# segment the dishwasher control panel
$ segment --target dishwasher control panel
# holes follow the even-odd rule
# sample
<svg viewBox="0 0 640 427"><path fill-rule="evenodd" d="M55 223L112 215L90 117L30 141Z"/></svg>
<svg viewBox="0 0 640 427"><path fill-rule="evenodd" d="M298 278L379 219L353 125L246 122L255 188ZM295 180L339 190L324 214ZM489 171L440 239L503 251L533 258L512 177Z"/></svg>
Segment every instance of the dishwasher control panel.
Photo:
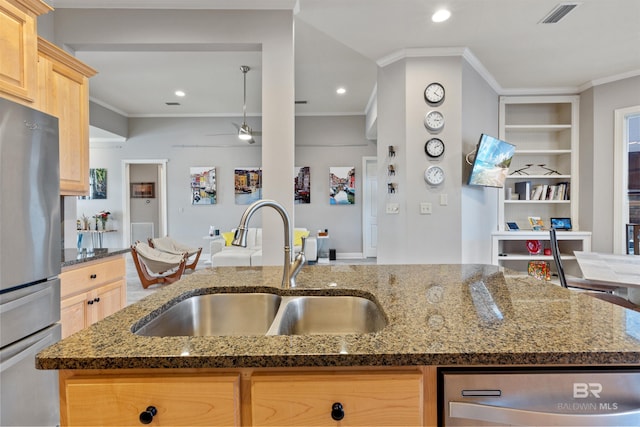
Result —
<svg viewBox="0 0 640 427"><path fill-rule="evenodd" d="M640 426L640 369L608 369L516 370L456 370L442 368L439 373L440 405L440 424L447 426L502 426L509 425L544 426L550 425L569 426Z"/></svg>

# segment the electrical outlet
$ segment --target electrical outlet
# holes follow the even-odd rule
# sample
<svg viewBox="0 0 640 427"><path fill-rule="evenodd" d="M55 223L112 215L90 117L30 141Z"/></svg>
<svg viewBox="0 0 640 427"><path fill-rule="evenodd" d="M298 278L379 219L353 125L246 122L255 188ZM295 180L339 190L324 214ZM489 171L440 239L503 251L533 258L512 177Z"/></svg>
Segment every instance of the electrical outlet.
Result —
<svg viewBox="0 0 640 427"><path fill-rule="evenodd" d="M420 204L420 214L424 214L423 215L432 213L432 203L422 202Z"/></svg>
<svg viewBox="0 0 640 427"><path fill-rule="evenodd" d="M448 203L448 198L447 194L440 194L440 205L442 206L446 206Z"/></svg>
<svg viewBox="0 0 640 427"><path fill-rule="evenodd" d="M386 213L389 214L398 214L399 212L399 204L397 203L387 203L386 208Z"/></svg>

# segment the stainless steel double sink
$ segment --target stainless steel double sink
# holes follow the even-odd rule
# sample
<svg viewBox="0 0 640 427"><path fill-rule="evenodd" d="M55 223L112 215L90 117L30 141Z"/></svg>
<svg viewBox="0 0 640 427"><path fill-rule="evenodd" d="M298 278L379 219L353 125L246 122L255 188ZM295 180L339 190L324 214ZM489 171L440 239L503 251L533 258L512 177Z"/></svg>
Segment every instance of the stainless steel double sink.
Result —
<svg viewBox="0 0 640 427"><path fill-rule="evenodd" d="M367 298L356 296L317 296L313 295L291 296L284 296L268 293L219 293L193 296L177 303L133 332L142 336L221 336L278 335L339 334L359 334L379 331L387 325L387 320L381 308L374 302Z"/></svg>

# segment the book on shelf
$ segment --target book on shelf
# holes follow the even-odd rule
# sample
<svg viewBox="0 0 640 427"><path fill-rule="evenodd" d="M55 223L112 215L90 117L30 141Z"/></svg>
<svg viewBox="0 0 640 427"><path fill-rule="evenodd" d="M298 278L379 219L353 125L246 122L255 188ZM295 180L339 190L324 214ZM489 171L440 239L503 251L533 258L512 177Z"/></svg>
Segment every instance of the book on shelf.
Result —
<svg viewBox="0 0 640 427"><path fill-rule="evenodd" d="M515 191L518 195L519 196L519 200L530 200L531 186L531 181L521 181L515 183Z"/></svg>

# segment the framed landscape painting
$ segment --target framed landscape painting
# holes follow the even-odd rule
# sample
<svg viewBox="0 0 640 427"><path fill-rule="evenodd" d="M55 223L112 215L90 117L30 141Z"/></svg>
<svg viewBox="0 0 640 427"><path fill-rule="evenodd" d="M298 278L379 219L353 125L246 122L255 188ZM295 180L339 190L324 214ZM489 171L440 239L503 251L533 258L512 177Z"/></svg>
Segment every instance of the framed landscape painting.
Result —
<svg viewBox="0 0 640 427"><path fill-rule="evenodd" d="M216 171L216 167L190 167L190 181L191 203L193 205L211 205L217 203L217 194Z"/></svg>
<svg viewBox="0 0 640 427"><path fill-rule="evenodd" d="M310 166L305 166L303 167L294 167L294 204L310 204Z"/></svg>
<svg viewBox="0 0 640 427"><path fill-rule="evenodd" d="M234 173L235 197L235 203L239 205L248 205L262 198L262 172L260 167L236 167Z"/></svg>
<svg viewBox="0 0 640 427"><path fill-rule="evenodd" d="M356 186L355 175L355 167L330 167L329 178L329 200L331 205L351 205L355 204L355 190Z"/></svg>

